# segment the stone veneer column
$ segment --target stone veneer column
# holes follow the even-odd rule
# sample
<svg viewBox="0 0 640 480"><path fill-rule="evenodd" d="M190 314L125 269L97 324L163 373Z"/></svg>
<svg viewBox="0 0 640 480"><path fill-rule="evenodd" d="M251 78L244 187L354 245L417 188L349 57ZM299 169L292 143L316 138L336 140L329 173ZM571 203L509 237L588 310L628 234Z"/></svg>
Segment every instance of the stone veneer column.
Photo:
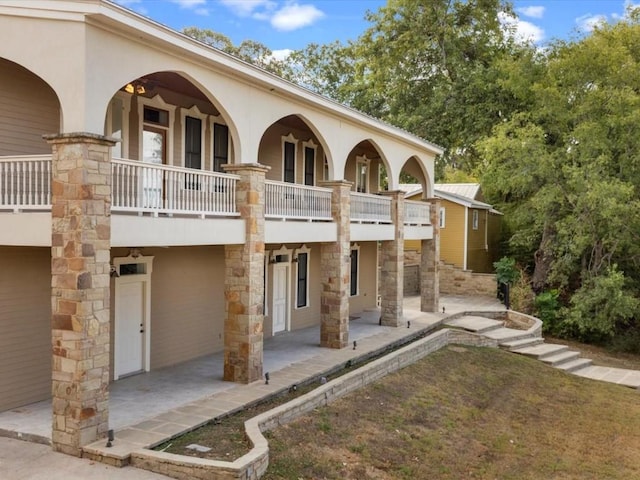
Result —
<svg viewBox="0 0 640 480"><path fill-rule="evenodd" d="M333 189L331 204L332 216L337 225L337 242L321 244L321 280L322 284L321 303L321 336L320 343L322 347L334 348L338 349L347 346L349 341L348 334L350 283L350 257L351 253L350 238L350 196L351 182L338 180L322 182L322 186Z"/></svg>
<svg viewBox="0 0 640 480"><path fill-rule="evenodd" d="M263 370L264 273L265 231L264 211L265 205L265 175L269 167L258 164L229 164L224 167L226 171L240 176L236 189L236 201L241 218L245 220L245 243L241 245L225 245L225 291L226 317L224 327L224 380L242 383L248 383L261 379Z"/></svg>
<svg viewBox="0 0 640 480"><path fill-rule="evenodd" d="M81 456L81 447L106 435L108 428L108 394L110 358L110 260L111 158L110 149L116 142L102 136L88 133L69 133L44 137L52 147L52 265L52 405L53 411L52 446L54 450L77 456Z"/></svg>
<svg viewBox="0 0 640 480"><path fill-rule="evenodd" d="M381 270L380 288L381 302L381 325L390 326L399 326L403 316L404 278L404 192L400 191L380 192L392 198L391 212L394 229L394 240L382 241L380 254Z"/></svg>
<svg viewBox="0 0 640 480"><path fill-rule="evenodd" d="M433 230L433 236L431 240L422 240L421 247L420 289L421 293L421 311L428 312L439 312L439 271L440 249L440 233L439 220L440 200L436 198L425 200L431 204L430 211L430 219Z"/></svg>

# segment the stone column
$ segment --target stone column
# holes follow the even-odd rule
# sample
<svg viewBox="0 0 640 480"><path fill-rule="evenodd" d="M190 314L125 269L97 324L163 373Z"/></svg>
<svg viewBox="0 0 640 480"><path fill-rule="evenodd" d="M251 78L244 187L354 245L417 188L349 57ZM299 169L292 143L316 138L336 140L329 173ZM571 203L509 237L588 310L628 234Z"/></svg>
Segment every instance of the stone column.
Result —
<svg viewBox="0 0 640 480"><path fill-rule="evenodd" d="M420 289L421 293L421 311L428 312L439 312L439 271L440 249L440 233L439 220L440 200L436 198L425 200L430 203L430 219L433 230L433 236L431 240L422 240L421 247Z"/></svg>
<svg viewBox="0 0 640 480"><path fill-rule="evenodd" d="M404 278L404 192L400 191L380 192L392 198L391 212L394 229L394 240L382 241L380 254L381 270L380 292L381 298L381 325L390 326L399 326L403 316Z"/></svg>
<svg viewBox="0 0 640 480"><path fill-rule="evenodd" d="M111 160L110 148L116 143L102 136L88 133L71 133L44 136L52 148L52 267L52 403L53 411L52 446L54 450L77 456L81 456L81 447L106 435L108 428L108 405L110 326L110 258Z"/></svg>
<svg viewBox="0 0 640 480"><path fill-rule="evenodd" d="M225 166L226 171L240 176L236 189L236 201L241 217L245 222L245 243L241 245L225 245L225 290L226 316L224 328L224 380L242 383L248 383L261 379L263 370L264 276L265 228L264 214L265 200L265 175L269 167L258 164L230 164Z"/></svg>
<svg viewBox="0 0 640 480"><path fill-rule="evenodd" d="M322 186L333 189L331 205L332 216L337 225L337 242L321 244L321 280L322 284L321 305L321 336L320 343L322 347L334 348L338 349L347 346L349 341L348 334L350 283L350 196L351 182L338 180L334 181L323 182Z"/></svg>

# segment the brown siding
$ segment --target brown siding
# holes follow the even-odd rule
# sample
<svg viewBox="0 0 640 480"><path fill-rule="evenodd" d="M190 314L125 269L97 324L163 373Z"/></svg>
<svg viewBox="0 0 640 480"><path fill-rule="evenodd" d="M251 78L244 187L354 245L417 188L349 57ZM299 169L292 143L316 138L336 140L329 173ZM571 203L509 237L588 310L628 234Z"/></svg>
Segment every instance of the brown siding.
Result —
<svg viewBox="0 0 640 480"><path fill-rule="evenodd" d="M467 269L480 273L488 273L492 272L492 268L490 254L487 248L487 242L488 238L486 229L488 212L487 210L481 210L469 209L469 233L468 248ZM473 223L473 211L478 211L478 230L472 229Z"/></svg>
<svg viewBox="0 0 640 480"><path fill-rule="evenodd" d="M17 64L0 58L0 156L16 155L45 154L51 153L51 149L42 138L42 134L58 133L60 117L59 103L54 92L45 82L35 75Z"/></svg>
<svg viewBox="0 0 640 480"><path fill-rule="evenodd" d="M0 257L2 261L0 271L0 411L47 399L51 396L51 289L50 274L51 256L49 248L32 248L0 247Z"/></svg>

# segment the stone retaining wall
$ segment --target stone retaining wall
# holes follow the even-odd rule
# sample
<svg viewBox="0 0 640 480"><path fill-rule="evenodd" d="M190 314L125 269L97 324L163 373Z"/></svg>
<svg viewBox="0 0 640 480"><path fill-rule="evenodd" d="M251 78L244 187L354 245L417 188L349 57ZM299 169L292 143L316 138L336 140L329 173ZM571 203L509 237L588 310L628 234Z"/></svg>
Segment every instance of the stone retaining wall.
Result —
<svg viewBox="0 0 640 480"><path fill-rule="evenodd" d="M497 287L495 274L483 274L461 269L452 265L441 262L439 274L440 284L440 294L449 295L482 295L495 296Z"/></svg>
<svg viewBox="0 0 640 480"><path fill-rule="evenodd" d="M144 449L132 452L130 465L183 480L191 479L228 480L257 480L265 473L268 466L269 455L268 442L261 433L288 423L318 407L324 406L383 377L415 362L449 344L458 344L487 347L497 347L497 341L474 333L452 329L442 329L329 382L308 393L244 422L246 434L254 446L251 451L233 462L228 462L203 459ZM481 312L485 317L489 312Z"/></svg>

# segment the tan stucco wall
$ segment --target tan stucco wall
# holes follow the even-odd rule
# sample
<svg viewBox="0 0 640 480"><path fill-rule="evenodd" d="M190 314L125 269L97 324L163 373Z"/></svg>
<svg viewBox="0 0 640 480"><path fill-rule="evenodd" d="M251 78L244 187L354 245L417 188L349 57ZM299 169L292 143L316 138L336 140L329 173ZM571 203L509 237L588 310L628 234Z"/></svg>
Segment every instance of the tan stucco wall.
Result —
<svg viewBox="0 0 640 480"><path fill-rule="evenodd" d="M205 247L142 248L142 255L154 257L151 279L151 350L150 355L151 369L156 369L223 350L224 307L224 246ZM112 257L127 257L128 249L112 249ZM113 327L114 298L113 293L111 314Z"/></svg>
<svg viewBox="0 0 640 480"><path fill-rule="evenodd" d="M359 283L358 294L349 298L349 313L352 314L362 312L363 310L376 307L377 297L377 262L378 250L376 242L357 242L360 247L359 262Z"/></svg>
<svg viewBox="0 0 640 480"><path fill-rule="evenodd" d="M2 261L0 274L0 411L46 399L51 396L51 252L49 248L0 247L0 257Z"/></svg>

